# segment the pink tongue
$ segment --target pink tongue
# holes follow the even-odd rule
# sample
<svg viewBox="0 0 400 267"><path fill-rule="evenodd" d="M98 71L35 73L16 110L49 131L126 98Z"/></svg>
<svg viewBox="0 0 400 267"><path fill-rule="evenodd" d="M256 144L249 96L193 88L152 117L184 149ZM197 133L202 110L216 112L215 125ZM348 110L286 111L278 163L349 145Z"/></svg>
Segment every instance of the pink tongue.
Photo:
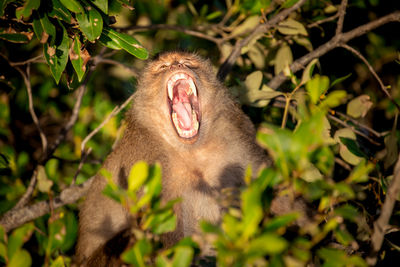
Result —
<svg viewBox="0 0 400 267"><path fill-rule="evenodd" d="M189 103L185 103L179 102L173 105L173 109L177 114L178 119L181 125L180 126L186 130L188 130L191 128L192 124L192 120L191 107Z"/></svg>
<svg viewBox="0 0 400 267"><path fill-rule="evenodd" d="M191 128L192 124L192 110L186 91L189 86L188 82L185 80L179 80L176 84L173 90L174 90L174 95L172 108L177 114L178 119L181 125L180 125L183 129L188 130Z"/></svg>

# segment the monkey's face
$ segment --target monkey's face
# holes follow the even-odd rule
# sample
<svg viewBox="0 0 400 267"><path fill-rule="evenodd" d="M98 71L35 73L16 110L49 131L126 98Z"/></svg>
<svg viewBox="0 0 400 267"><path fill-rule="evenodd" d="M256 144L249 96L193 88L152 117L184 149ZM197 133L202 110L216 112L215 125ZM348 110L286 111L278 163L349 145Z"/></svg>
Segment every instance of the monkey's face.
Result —
<svg viewBox="0 0 400 267"><path fill-rule="evenodd" d="M215 87L210 85L211 81L215 80L211 65L203 59L193 54L177 52L170 52L162 54L156 59L149 63L140 80L138 94L147 99L146 103L152 103L151 120L158 125L157 131L171 144L177 140L181 143L188 144L192 144L196 142L201 134L202 130L202 117L205 107L206 99L212 98L213 93L211 89Z"/></svg>

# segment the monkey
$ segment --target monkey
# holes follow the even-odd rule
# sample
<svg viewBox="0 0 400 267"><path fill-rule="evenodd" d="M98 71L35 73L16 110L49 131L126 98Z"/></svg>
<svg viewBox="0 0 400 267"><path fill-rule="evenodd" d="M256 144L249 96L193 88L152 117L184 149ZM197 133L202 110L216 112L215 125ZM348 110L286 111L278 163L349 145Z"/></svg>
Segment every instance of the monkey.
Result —
<svg viewBox="0 0 400 267"><path fill-rule="evenodd" d="M143 160L151 164L158 162L162 168L162 186L161 199L167 201L181 197L181 202L175 204L174 211L177 217L177 226L175 231L162 235L162 242L167 247L173 245L183 237L195 234L198 230L198 222L203 219L216 224L221 220L222 208L218 201L222 188L237 188L243 185L244 172L250 164L254 171L270 164L268 155L256 142L256 133L254 125L231 96L227 88L217 79L210 60L203 58L196 54L187 52L165 52L158 55L145 66L138 80L137 89L134 94L132 106L126 115L127 125L123 136L116 147L106 159L103 165L112 175L114 182L120 185L124 185L131 167L136 161ZM93 181L80 211L78 244L76 251L78 262L87 266L112 266L115 261L112 257L112 249L116 247L120 254L127 244L127 230L131 223L130 213L118 203L102 194L106 182L105 178L98 174ZM117 241L121 236L123 241Z"/></svg>

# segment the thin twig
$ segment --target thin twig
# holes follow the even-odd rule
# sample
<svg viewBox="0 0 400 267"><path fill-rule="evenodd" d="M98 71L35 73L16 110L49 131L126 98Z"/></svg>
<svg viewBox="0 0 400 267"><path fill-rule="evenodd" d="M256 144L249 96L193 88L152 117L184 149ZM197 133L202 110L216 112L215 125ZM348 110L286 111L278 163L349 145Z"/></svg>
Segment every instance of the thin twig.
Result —
<svg viewBox="0 0 400 267"><path fill-rule="evenodd" d="M13 67L16 67L17 66L29 64L31 63L44 62L43 57L43 55L42 54L37 56L24 61L18 62L10 62L9 60L9 64Z"/></svg>
<svg viewBox="0 0 400 267"><path fill-rule="evenodd" d="M367 263L370 265L375 265L377 261L377 255L382 246L383 240L389 225L389 220L392 214L395 203L400 191L400 153L394 170L393 179L388 187L387 195L383 204L380 216L375 222L374 225L373 233L371 237L371 252L367 259Z"/></svg>
<svg viewBox="0 0 400 267"><path fill-rule="evenodd" d="M76 182L77 177L83 167L83 166L86 162L87 158L92 151L92 148L89 148L81 157L77 171L76 171L72 181L71 185L74 185Z"/></svg>
<svg viewBox="0 0 400 267"><path fill-rule="evenodd" d="M100 131L100 130L112 117L116 115L123 109L128 105L133 98L134 95L131 95L124 103L119 106L116 106L108 116L95 128L92 132L88 134L82 142L81 145L81 155L84 155L84 151L86 144L96 133Z"/></svg>
<svg viewBox="0 0 400 267"><path fill-rule="evenodd" d="M300 58L296 60L289 66L291 71L295 73L302 69L310 62L314 59L320 57L330 51L346 43L351 40L375 29L376 28L381 26L390 22L400 22L400 11L396 11L366 24L360 26L350 31L336 35L330 40L316 49ZM281 84L287 80L287 77L282 72L269 81L268 86L273 89L277 89Z"/></svg>
<svg viewBox="0 0 400 267"><path fill-rule="evenodd" d="M21 208L25 206L30 200L34 190L37 183L38 168L37 170L37 167L34 171L27 189L24 194L19 200L16 205L12 208L12 210L16 210Z"/></svg>
<svg viewBox="0 0 400 267"><path fill-rule="evenodd" d="M336 34L334 35L340 35L338 34L342 33L343 27L344 18L346 13L347 2L349 2L346 0L342 0L338 12L339 18L337 23Z"/></svg>
<svg viewBox="0 0 400 267"><path fill-rule="evenodd" d="M308 25L307 24L307 28L311 28L316 27L324 23L332 21L339 17L339 12L336 13L336 14L330 17L328 17L324 19L314 22Z"/></svg>
<svg viewBox="0 0 400 267"><path fill-rule="evenodd" d="M347 128L349 128L355 133L363 137L369 141L371 143L375 145L379 146L382 145L378 142L374 140L370 137L364 133L356 129L353 126L349 125L338 118L335 117L335 116L328 114L328 118L334 121Z"/></svg>
<svg viewBox="0 0 400 267"><path fill-rule="evenodd" d="M381 88L381 89L385 94L397 108L400 112L400 106L393 98L387 90L387 87L385 86L380 78L368 61L360 52L346 44L343 44L340 46L346 49L355 55L363 61L367 66L370 72L371 72L378 82Z"/></svg>
<svg viewBox="0 0 400 267"><path fill-rule="evenodd" d="M45 154L47 150L48 147L47 140L46 136L41 128L39 120L35 112L33 102L32 90L30 80L30 64L28 63L26 71L26 73L23 71L18 67L15 68L22 76L25 84L28 96L29 107L29 111L33 121L37 128L38 129L41 140L42 146L42 153Z"/></svg>
<svg viewBox="0 0 400 267"><path fill-rule="evenodd" d="M335 113L344 118L350 121L357 126L366 130L372 134L379 138L383 137L386 133L380 133L376 131L370 127L361 123L355 119L339 111L335 111Z"/></svg>
<svg viewBox="0 0 400 267"><path fill-rule="evenodd" d="M266 33L269 29L275 26L282 21L287 18L287 16L300 7L307 1L305 0L299 0L296 4L289 8L282 11L276 15L268 21L262 24L258 24L249 35L245 38L237 41L230 54L225 61L220 67L217 76L220 81L223 81L231 70L239 55L240 57L241 49L249 43L252 39L260 34Z"/></svg>
<svg viewBox="0 0 400 267"><path fill-rule="evenodd" d="M120 66L129 71L133 76L133 77L137 78L139 74L138 74L139 72L135 69L118 61L102 57L100 57L96 56L95 58L94 56L94 61L96 65L100 63L110 64L113 65Z"/></svg>

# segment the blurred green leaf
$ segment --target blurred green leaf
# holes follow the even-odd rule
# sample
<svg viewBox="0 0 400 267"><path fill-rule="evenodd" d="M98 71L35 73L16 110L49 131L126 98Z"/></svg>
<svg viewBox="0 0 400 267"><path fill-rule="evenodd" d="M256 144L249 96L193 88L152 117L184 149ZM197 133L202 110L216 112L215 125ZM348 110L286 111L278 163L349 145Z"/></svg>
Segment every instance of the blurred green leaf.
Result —
<svg viewBox="0 0 400 267"><path fill-rule="evenodd" d="M290 48L287 44L283 44L278 50L275 59L275 72L274 70L275 75L278 75L280 72L285 70L285 68L288 68L293 61L293 56Z"/></svg>
<svg viewBox="0 0 400 267"><path fill-rule="evenodd" d="M77 13L84 13L85 11L81 4L80 4L78 0L60 0L61 3L67 8L71 11Z"/></svg>
<svg viewBox="0 0 400 267"><path fill-rule="evenodd" d="M66 266L64 260L62 256L58 256L55 261L52 262L50 266L51 267L64 267Z"/></svg>
<svg viewBox="0 0 400 267"><path fill-rule="evenodd" d="M319 100L321 96L321 95L325 94L325 93L329 87L329 78L326 76L321 76L317 74L312 78L312 79L307 82L305 87L309 95L312 102L312 103L316 104Z"/></svg>
<svg viewBox="0 0 400 267"><path fill-rule="evenodd" d="M192 247L184 247L178 246L175 250L175 251L172 263L172 267L180 267L191 266L191 264L194 252Z"/></svg>
<svg viewBox="0 0 400 267"><path fill-rule="evenodd" d="M17 255L20 255L17 253L21 253L20 250L23 244L28 240L32 233L34 228L34 226L32 223L28 223L13 231L11 235L9 236L8 241L8 259L11 260L15 257L18 258ZM20 256L24 257L24 254Z"/></svg>
<svg viewBox="0 0 400 267"><path fill-rule="evenodd" d="M331 87L332 87L337 84L340 83L348 78L353 74L351 73L347 75L336 79L331 83Z"/></svg>
<svg viewBox="0 0 400 267"><path fill-rule="evenodd" d="M149 175L149 167L147 163L143 161L137 161L133 166L130 171L128 178L128 190L134 192L136 192L144 183L148 177Z"/></svg>
<svg viewBox="0 0 400 267"><path fill-rule="evenodd" d="M18 7L16 10L16 18L19 19L23 19L21 18L27 19L31 16L32 12L32 10L35 10L39 8L40 4L40 0L26 0L26 1L22 7Z"/></svg>
<svg viewBox="0 0 400 267"><path fill-rule="evenodd" d="M80 28L89 41L93 42L98 38L99 38L102 32L103 28L103 19L100 13L94 8L90 6L86 6L87 11L83 13L77 13L76 16L76 20L78 21Z"/></svg>
<svg viewBox="0 0 400 267"><path fill-rule="evenodd" d="M303 24L291 18L285 20L280 23L279 23L277 28L279 32L285 35L302 35L307 36L308 34Z"/></svg>
<svg viewBox="0 0 400 267"><path fill-rule="evenodd" d="M152 251L152 247L149 241L145 239L140 239L142 240L138 240L132 248L124 252L121 256L121 257L125 262L133 265L136 266L144 267L148 265L147 263L146 265L146 259L151 252Z"/></svg>
<svg viewBox="0 0 400 267"><path fill-rule="evenodd" d="M265 233L256 238L250 242L249 247L247 253L252 254L259 254L263 255L265 254L269 255L281 253L287 248L288 244L288 242L283 238L276 234L270 233Z"/></svg>
<svg viewBox="0 0 400 267"><path fill-rule="evenodd" d="M25 250L17 250L13 256L14 257L11 257L7 266L10 267L27 267L31 266L32 262L32 260L30 254Z"/></svg>
<svg viewBox="0 0 400 267"><path fill-rule="evenodd" d="M365 155L360 149L356 141L357 140L351 139L353 138L340 137L340 139L341 143L345 145L350 152L359 157L365 157Z"/></svg>
<svg viewBox="0 0 400 267"><path fill-rule="evenodd" d="M37 186L38 190L44 193L49 193L54 182L48 179L46 174L45 169L42 165L39 165L38 167L37 182Z"/></svg>
<svg viewBox="0 0 400 267"><path fill-rule="evenodd" d="M275 231L282 227L286 227L290 225L292 223L298 218L299 218L300 214L296 212L292 212L294 213L290 213L278 216L271 219L266 222L264 228L265 231Z"/></svg>
<svg viewBox="0 0 400 267"><path fill-rule="evenodd" d="M347 108L346 113L354 118L357 118L364 117L372 106L373 104L368 95L364 94L357 97L353 99L347 104Z"/></svg>
<svg viewBox="0 0 400 267"><path fill-rule="evenodd" d="M334 211L335 214L340 216L347 220L354 221L359 218L360 215L356 208L354 206L347 204L344 205L339 207L337 207Z"/></svg>

